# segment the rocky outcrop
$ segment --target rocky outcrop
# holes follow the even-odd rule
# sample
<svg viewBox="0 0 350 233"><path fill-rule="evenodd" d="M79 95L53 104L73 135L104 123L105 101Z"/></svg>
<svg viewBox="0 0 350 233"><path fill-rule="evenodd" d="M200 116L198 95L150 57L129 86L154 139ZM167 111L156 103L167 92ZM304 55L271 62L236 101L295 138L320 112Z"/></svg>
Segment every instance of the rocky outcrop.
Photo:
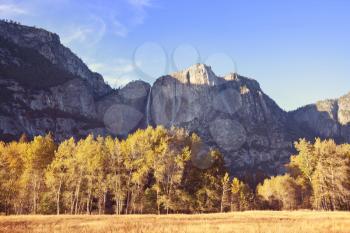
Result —
<svg viewBox="0 0 350 233"><path fill-rule="evenodd" d="M230 74L225 77L217 77L209 66L198 64L183 71L159 78L154 84L151 92L149 117L153 125L162 125L169 127L173 125L186 128L190 131L198 133L210 147L219 148L225 155L225 160L228 167L232 168L232 172L236 171L260 169L274 173L282 172L291 152L292 142L288 137L288 133L284 129L287 118L287 114L282 110L267 96L263 93L257 81L234 74Z"/></svg>
<svg viewBox="0 0 350 233"><path fill-rule="evenodd" d="M16 139L23 133L32 136L53 132L57 140L63 140L72 136L78 138L83 137L90 133L123 137L136 130L151 125L178 126L197 133L203 140L202 148L194 148L197 158L199 168L210 166L210 160L203 158L210 148L217 148L223 153L226 164L232 174L239 175L245 173L252 175L260 172L269 175L283 172L291 154L293 141L301 137L313 138L317 136L333 138L344 141L350 141L350 94L335 100L322 101L288 113L284 111L262 91L258 83L254 80L232 73L222 77L217 77L208 65L196 64L185 70L158 78L152 86L142 81L134 81L122 88L114 90L104 83L101 75L90 71L84 63L67 48L61 45L58 35L40 29L0 21L0 140L9 140Z"/></svg>
<svg viewBox="0 0 350 233"><path fill-rule="evenodd" d="M87 81L92 88L95 95L102 96L110 92L111 88L105 84L101 75L90 71L86 65L74 54L67 48L62 45L58 35L41 29L0 21L0 34L2 38L20 47L31 49L37 52L45 58L52 64L66 71ZM6 50L6 47L1 49Z"/></svg>
<svg viewBox="0 0 350 233"><path fill-rule="evenodd" d="M299 125L305 129L306 134L312 137L333 138L340 142L346 142L350 141L350 93L346 94L338 99L330 100L320 101L315 104L311 104L304 107L300 108L295 111L289 113L292 120L295 121L295 124Z"/></svg>
<svg viewBox="0 0 350 233"><path fill-rule="evenodd" d="M150 90L150 85L142 81L133 81L125 86L125 87L112 93L113 94L108 95L96 102L97 106L98 118L103 121L109 133L113 135L123 136L127 136L129 133L134 131L138 128L144 128L146 125L146 107L148 98L148 94Z"/></svg>

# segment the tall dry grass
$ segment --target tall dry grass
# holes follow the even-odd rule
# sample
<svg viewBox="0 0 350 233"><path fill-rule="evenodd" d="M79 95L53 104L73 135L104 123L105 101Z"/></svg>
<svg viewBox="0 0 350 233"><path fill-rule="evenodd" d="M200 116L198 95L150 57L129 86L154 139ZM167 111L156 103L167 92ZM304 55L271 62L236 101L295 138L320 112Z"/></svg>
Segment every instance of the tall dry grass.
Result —
<svg viewBox="0 0 350 233"><path fill-rule="evenodd" d="M317 232L328 233L339 233L350 232L350 213L344 212L320 212L306 211L286 212L250 211L252 212L242 212L222 214L182 215L168 215L164 216L148 215L118 216L20 216L0 217L0 232L13 233L101 233L144 233L148 232L153 233L207 233L211 232L234 233L304 233L313 233Z"/></svg>

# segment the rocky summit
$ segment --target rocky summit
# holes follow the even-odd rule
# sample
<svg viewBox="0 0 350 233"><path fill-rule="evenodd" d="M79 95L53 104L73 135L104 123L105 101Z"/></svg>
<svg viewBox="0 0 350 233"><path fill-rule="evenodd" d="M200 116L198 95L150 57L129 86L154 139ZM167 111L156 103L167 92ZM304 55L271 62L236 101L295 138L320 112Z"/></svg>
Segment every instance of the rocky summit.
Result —
<svg viewBox="0 0 350 233"><path fill-rule="evenodd" d="M262 91L257 81L234 73L219 78L208 65L196 64L185 70L158 78L152 86L144 81L134 81L119 89L113 89L104 82L101 75L93 72L73 53L61 44L58 35L41 29L0 21L0 140L8 140L17 139L23 133L33 136L52 132L59 141L73 136L77 138L83 137L90 133L123 137L139 128L144 128L148 125L158 125L183 127L191 132L195 132L204 140L203 149L217 148L224 154L225 162L232 174L278 174L284 171L284 167L293 151L293 142L302 136L311 139L315 137L333 138L339 141L350 141L350 93L336 100L328 100L309 105L287 113Z"/></svg>

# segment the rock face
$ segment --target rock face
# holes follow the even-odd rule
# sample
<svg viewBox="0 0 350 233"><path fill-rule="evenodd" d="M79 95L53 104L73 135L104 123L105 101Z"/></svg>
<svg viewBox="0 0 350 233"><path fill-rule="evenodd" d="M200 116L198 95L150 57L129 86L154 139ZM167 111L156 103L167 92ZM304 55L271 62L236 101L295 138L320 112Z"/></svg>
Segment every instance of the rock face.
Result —
<svg viewBox="0 0 350 233"><path fill-rule="evenodd" d="M283 111L267 96L263 93L256 81L235 74L231 74L224 77L217 77L209 67L202 64L197 64L183 71L159 78L152 87L151 98L150 117L154 125L177 126L184 127L191 131L195 132L204 139L207 145L218 148L225 154L226 164L233 170L254 170L258 169L275 173L283 171L283 164L288 161L291 151L292 144L284 127L287 120L287 114Z"/></svg>
<svg viewBox="0 0 350 233"><path fill-rule="evenodd" d="M139 128L143 128L149 125L158 125L183 127L198 134L204 141L203 148L196 148L199 154L204 154L210 148L218 148L224 155L225 161L232 174L253 173L262 172L269 175L284 172L284 166L293 152L292 145L293 141L300 137L312 138L316 136L330 137L343 141L350 141L350 94L335 100L322 101L288 113L279 108L277 104L264 93L256 81L236 74L229 74L224 77L218 77L207 65L197 64L185 70L161 77L152 86L142 81L134 81L120 89L114 90L104 83L101 75L90 71L84 63L67 48L61 45L58 35L43 30L0 21L0 140L9 140L16 139L23 133L32 136L53 132L59 141L73 136L77 138L83 137L90 133L123 137Z"/></svg>
<svg viewBox="0 0 350 233"><path fill-rule="evenodd" d="M3 39L11 42L17 46L33 50L45 58L52 64L63 70L68 72L85 80L93 87L94 94L102 96L106 94L112 89L107 85L105 84L101 75L91 72L85 64L67 48L62 45L58 35L47 31L31 27L8 23L0 21L0 34ZM6 47L2 49L6 51Z"/></svg>
<svg viewBox="0 0 350 233"><path fill-rule="evenodd" d="M348 94L339 98L340 99L320 101L315 104L311 104L304 107L300 108L295 111L289 113L291 119L299 125L305 129L305 136L313 137L318 136L324 138L332 138L336 139L340 142L350 142L350 92Z"/></svg>
<svg viewBox="0 0 350 233"><path fill-rule="evenodd" d="M67 48L61 44L58 35L41 29L0 21L0 131L0 139L5 140L17 139L23 132L30 136L53 132L58 141L74 136L78 138L83 137L90 133L106 135L106 134L123 135L128 133L138 127L143 127L144 110L150 85L141 81L135 81L118 90L114 90L104 82L102 76L89 70L83 62Z"/></svg>

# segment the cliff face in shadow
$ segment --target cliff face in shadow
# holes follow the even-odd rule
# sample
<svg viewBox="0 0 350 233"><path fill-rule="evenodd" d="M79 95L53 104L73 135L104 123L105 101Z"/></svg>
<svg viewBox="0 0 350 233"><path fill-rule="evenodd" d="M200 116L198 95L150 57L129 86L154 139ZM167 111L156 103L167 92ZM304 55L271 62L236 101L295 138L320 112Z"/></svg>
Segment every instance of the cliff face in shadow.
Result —
<svg viewBox="0 0 350 233"><path fill-rule="evenodd" d="M289 113L289 117L293 123L304 129L305 137L310 138L316 137L329 138L333 138L339 142L350 142L350 93L346 94L338 99L330 100L318 101L317 103L308 105L300 108L294 111Z"/></svg>
<svg viewBox="0 0 350 233"><path fill-rule="evenodd" d="M313 138L317 136L334 138L340 141L350 141L350 94L337 100L322 101L314 105L310 105L288 113L284 111L262 91L257 81L235 74L229 74L224 77L218 77L208 66L201 64L194 65L185 70L161 77L152 86L142 81L135 81L116 91L104 83L102 76L89 70L87 66L67 48L62 45L57 35L42 29L7 23L0 21L0 140L15 140L23 133L32 136L52 132L59 141L73 136L77 138L83 137L90 133L123 137L139 128L144 128L148 125L158 125L183 127L198 134L203 140L203 147L199 150L198 155L204 154L211 148L217 148L224 154L226 165L234 175L265 173L269 175L284 172L284 166L293 152L292 143L300 137Z"/></svg>
<svg viewBox="0 0 350 233"><path fill-rule="evenodd" d="M142 116L150 85L141 81L132 82L120 90L114 90L105 83L101 75L93 72L74 54L60 43L58 35L41 29L0 21L0 131L0 140L10 140L18 138L23 132L30 136L44 134L48 132L53 132L57 140L62 140L73 136L77 138L85 136L90 133L106 135L111 134L117 135L121 130L113 128L112 122L107 118L114 114L119 117L113 118L120 121L120 113ZM129 116L130 122L128 129L133 130L140 126L142 118L138 117L136 126L132 121L136 119ZM135 96L134 92L143 93ZM119 111L121 104L123 108Z"/></svg>

